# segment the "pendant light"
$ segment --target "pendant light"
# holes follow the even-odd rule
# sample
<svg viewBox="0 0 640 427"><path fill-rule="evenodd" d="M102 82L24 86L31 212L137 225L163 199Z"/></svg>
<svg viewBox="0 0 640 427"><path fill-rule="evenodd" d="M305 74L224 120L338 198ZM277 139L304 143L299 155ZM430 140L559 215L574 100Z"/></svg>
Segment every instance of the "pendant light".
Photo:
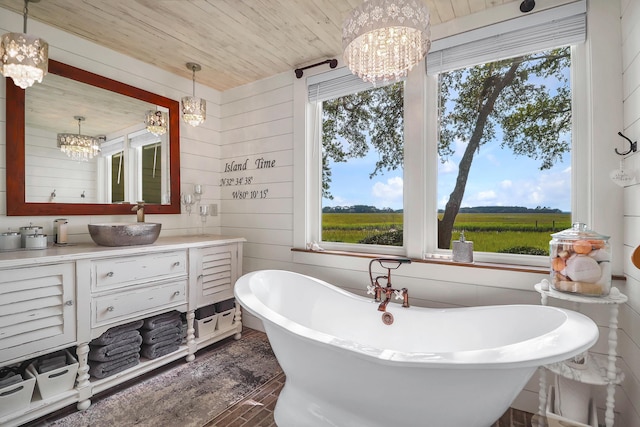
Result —
<svg viewBox="0 0 640 427"><path fill-rule="evenodd" d="M82 161L87 161L100 153L100 140L99 138L81 134L81 122L85 120L85 117L81 116L74 116L74 119L78 121L78 134L66 133L61 133L57 135L57 145L60 150L73 160Z"/></svg>
<svg viewBox="0 0 640 427"><path fill-rule="evenodd" d="M147 130L153 134L157 136L163 135L167 132L168 122L168 117L167 113L157 110L148 110L145 115L145 119L144 122Z"/></svg>
<svg viewBox="0 0 640 427"><path fill-rule="evenodd" d="M181 99L182 107L183 120L188 124L195 127L203 123L206 118L206 102L204 99L195 97L195 72L201 70L201 66L199 64L190 62L186 64L187 69L192 70L193 92L193 96L186 96Z"/></svg>
<svg viewBox="0 0 640 427"><path fill-rule="evenodd" d="M23 33L6 33L1 36L0 41L0 72L6 77L11 77L16 85L23 89L30 87L36 81L41 83L48 70L48 43L42 39L31 35L26 34L27 30L28 2L36 3L41 0L24 0L23 23Z"/></svg>
<svg viewBox="0 0 640 427"><path fill-rule="evenodd" d="M351 71L365 81L373 83L398 81L405 77L410 69L424 58L430 46L429 11L423 0L365 0L363 4L352 11L343 24L342 39L345 63Z"/></svg>

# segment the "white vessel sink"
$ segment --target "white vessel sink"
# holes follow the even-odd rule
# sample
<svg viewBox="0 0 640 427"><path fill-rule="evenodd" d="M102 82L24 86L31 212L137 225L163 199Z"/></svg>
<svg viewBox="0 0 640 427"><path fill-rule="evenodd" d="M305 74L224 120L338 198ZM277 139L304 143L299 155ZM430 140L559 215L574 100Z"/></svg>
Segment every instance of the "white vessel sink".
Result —
<svg viewBox="0 0 640 427"><path fill-rule="evenodd" d="M89 233L95 243L102 246L121 246L144 245L154 243L157 239L161 230L161 223L134 222L136 223L112 223L88 224Z"/></svg>

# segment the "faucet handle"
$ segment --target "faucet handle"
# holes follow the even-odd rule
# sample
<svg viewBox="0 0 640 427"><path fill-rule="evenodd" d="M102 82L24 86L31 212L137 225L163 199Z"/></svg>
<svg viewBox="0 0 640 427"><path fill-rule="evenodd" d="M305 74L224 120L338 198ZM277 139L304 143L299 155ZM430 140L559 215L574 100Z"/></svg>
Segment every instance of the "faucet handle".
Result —
<svg viewBox="0 0 640 427"><path fill-rule="evenodd" d="M367 294L375 295L375 286L371 285L367 285Z"/></svg>
<svg viewBox="0 0 640 427"><path fill-rule="evenodd" d="M394 292L395 298L396 300L403 299L404 297L404 291L402 290L395 290Z"/></svg>

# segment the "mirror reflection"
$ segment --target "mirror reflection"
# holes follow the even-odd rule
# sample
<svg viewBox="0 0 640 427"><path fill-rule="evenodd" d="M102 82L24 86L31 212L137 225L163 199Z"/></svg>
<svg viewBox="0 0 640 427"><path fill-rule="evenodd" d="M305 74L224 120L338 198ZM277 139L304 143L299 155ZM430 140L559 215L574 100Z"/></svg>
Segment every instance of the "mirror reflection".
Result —
<svg viewBox="0 0 640 427"><path fill-rule="evenodd" d="M170 186L168 136L168 122L163 129L152 129L159 135L149 132L144 121L147 112L157 112L158 117L167 112L167 108L84 83L50 73L41 84L35 85L25 92L25 202L46 203L134 203L140 199L148 203L167 204L170 200ZM75 154L83 148L74 141L92 141L91 145L99 146L99 150L95 156L90 153ZM74 153L62 151L60 145L70 143ZM64 139L58 136L62 134L67 134Z"/></svg>
<svg viewBox="0 0 640 427"><path fill-rule="evenodd" d="M180 133L179 102L175 100L93 73L49 59L49 72L43 82L25 91L6 78L6 211L8 216L124 215L130 213L133 206L142 199L146 202L145 212L151 214L180 214ZM100 145L100 152L85 162L74 160L67 155L87 141L89 146ZM151 129L153 134L146 131L145 116L160 120Z"/></svg>

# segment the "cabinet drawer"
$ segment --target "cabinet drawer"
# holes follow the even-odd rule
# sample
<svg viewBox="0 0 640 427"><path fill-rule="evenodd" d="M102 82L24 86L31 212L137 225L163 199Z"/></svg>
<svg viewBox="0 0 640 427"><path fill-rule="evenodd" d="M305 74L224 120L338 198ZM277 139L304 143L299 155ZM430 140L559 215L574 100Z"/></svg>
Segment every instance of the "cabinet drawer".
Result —
<svg viewBox="0 0 640 427"><path fill-rule="evenodd" d="M97 326L114 321L125 319L129 317L138 316L154 310L178 306L182 304L186 304L186 293L187 280L172 281L167 283L138 289L134 291L120 292L116 294L93 298L92 317L93 326Z"/></svg>
<svg viewBox="0 0 640 427"><path fill-rule="evenodd" d="M161 253L118 258L97 260L92 263L92 282L95 290L101 290L126 286L133 284L143 283L146 280L161 280L186 274L187 268L187 258L185 250L184 251Z"/></svg>

